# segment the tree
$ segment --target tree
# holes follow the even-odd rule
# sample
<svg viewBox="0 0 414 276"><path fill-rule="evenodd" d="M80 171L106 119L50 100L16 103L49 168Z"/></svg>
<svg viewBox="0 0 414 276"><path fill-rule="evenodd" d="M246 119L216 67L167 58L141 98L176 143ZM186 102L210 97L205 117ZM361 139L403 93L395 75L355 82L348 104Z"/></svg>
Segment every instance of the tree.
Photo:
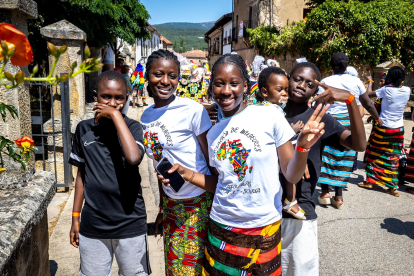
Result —
<svg viewBox="0 0 414 276"><path fill-rule="evenodd" d="M180 37L180 49L181 53L185 52L185 42L183 37Z"/></svg>
<svg viewBox="0 0 414 276"><path fill-rule="evenodd" d="M178 45L177 46L177 42L178 41L174 40L173 45L173 50L177 52L179 52Z"/></svg>
<svg viewBox="0 0 414 276"><path fill-rule="evenodd" d="M264 55L275 57L289 53L300 56L304 56L310 61L314 62L323 70L330 69L330 57L337 52L342 52L347 54L350 61L362 64L370 63L373 67L386 60L398 60L406 66L406 70L414 70L414 19L412 15L413 5L411 1L403 0L378 0L365 3L357 1L342 2L328 0L321 5L313 9L306 20L285 27L280 31L263 26L250 31L250 40L258 51Z"/></svg>
<svg viewBox="0 0 414 276"><path fill-rule="evenodd" d="M149 38L150 36L146 29L146 20L150 17L145 7L141 4L139 0L68 0L64 1L58 0L36 0L38 9L39 16L37 20L29 20L29 40L33 48L37 62L47 59L46 43L40 34L40 28L54 23L63 19L67 20L83 30L87 36L87 42L89 46L97 47L101 47L114 40L114 35L131 44L135 43L135 38Z"/></svg>

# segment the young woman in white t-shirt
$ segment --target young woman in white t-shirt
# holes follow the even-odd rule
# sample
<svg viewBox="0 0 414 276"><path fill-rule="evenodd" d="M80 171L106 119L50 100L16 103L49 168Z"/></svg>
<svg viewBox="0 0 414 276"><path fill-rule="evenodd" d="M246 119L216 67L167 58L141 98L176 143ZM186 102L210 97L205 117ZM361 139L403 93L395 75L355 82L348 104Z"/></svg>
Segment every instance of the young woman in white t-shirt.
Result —
<svg viewBox="0 0 414 276"><path fill-rule="evenodd" d="M279 167L289 182L297 183L304 173L309 149L324 133L324 123L319 123L329 106L328 104L321 112L321 105L317 108L311 118L305 125L298 139L296 150L294 150L290 140L295 133L284 117L283 112L276 112L274 106L251 105L246 108L244 101L250 88L249 77L243 59L238 55L227 54L219 58L213 66L210 92L221 109L225 117L209 131L207 135L210 164L217 171L218 176L201 174L177 164L168 172L176 170L188 181L196 186L215 193L214 200L210 215L209 231L203 270L204 275L217 275L223 273L234 275L281 275L280 248L281 234L280 225L282 206L282 191L279 179ZM167 186L169 180L162 180Z"/></svg>
<svg viewBox="0 0 414 276"><path fill-rule="evenodd" d="M401 85L405 78L405 72L401 67L395 66L388 71L385 81L385 85L381 88L375 91L366 91L369 97L376 96L382 100L380 118L382 125L376 125L374 130L370 136L365 154L364 161L366 164L366 181L359 183L358 186L371 189L373 184L382 186L389 189L383 190L388 194L399 197L398 189L399 159L404 143L404 121L403 114L410 96L410 88Z"/></svg>
<svg viewBox="0 0 414 276"><path fill-rule="evenodd" d="M141 118L141 123L144 130L144 143L147 155L154 161L154 168L162 158L167 158L172 163L176 163L188 169L204 175L211 175L205 156L208 157L207 142L206 138L207 132L212 126L206 110L202 105L190 99L179 98L174 95L177 88L180 71L180 63L172 52L164 50L158 50L151 54L146 64L148 87L154 99L154 104L144 111ZM159 183L160 199L160 211L156 219L155 227L157 231L159 223L163 223L163 228L165 260L165 269L166 275L180 275L184 273L190 275L199 275L202 267L207 237L207 226L209 219L209 213L213 198L212 194L199 187L186 182L178 192Z"/></svg>

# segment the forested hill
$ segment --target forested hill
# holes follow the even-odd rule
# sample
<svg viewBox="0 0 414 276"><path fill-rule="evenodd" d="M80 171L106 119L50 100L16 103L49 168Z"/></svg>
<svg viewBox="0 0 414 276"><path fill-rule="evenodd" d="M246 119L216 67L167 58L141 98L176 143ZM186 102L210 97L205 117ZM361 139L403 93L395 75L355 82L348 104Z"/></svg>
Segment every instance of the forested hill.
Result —
<svg viewBox="0 0 414 276"><path fill-rule="evenodd" d="M198 23L178 22L167 22L169 23L165 23L156 25L154 25L158 30L158 27L172 28L175 29L200 29L209 30L214 24L214 22L206 22Z"/></svg>
<svg viewBox="0 0 414 276"><path fill-rule="evenodd" d="M154 25L160 33L173 43L175 42L174 47L175 52L183 52L195 49L203 50L207 50L207 45L204 40L204 35L214 24L214 22L193 23L179 22L171 22L162 24Z"/></svg>

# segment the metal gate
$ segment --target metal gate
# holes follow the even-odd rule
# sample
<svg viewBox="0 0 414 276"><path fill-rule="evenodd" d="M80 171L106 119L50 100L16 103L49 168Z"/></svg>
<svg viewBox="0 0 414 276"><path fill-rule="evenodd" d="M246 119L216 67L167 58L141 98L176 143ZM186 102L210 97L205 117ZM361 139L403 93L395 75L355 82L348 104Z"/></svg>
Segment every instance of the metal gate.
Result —
<svg viewBox="0 0 414 276"><path fill-rule="evenodd" d="M37 168L41 167L44 171L49 171L54 172L56 184L56 187L63 187L66 189L72 188L72 176L71 165L68 163L72 144L71 137L70 109L69 92L69 81L60 84L61 115L55 116L54 100L60 96L53 93L53 87L47 83L30 83L32 135L38 150L35 154L35 160Z"/></svg>

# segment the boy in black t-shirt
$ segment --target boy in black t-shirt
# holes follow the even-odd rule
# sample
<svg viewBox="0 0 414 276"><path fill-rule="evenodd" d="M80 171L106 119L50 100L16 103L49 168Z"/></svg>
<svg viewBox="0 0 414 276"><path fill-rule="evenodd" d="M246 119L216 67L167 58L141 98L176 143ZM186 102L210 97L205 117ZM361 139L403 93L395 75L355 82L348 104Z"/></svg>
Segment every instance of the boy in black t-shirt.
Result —
<svg viewBox="0 0 414 276"><path fill-rule="evenodd" d="M96 112L94 119L85 120L79 123L76 130L71 153L69 163L78 167L70 235L70 241L73 246L79 248L81 260L80 275L99 276L110 274L114 253L117 260L120 275L150 275L150 269L148 260L146 212L140 183L141 179L138 168L145 151L142 143L143 137L143 131L140 123L125 116L121 112L127 102L127 84L125 78L119 73L115 71L107 71L98 76L94 98L97 103L94 108ZM80 222L80 215L82 209L82 219ZM86 204L82 207L84 199Z"/></svg>
<svg viewBox="0 0 414 276"><path fill-rule="evenodd" d="M318 69L313 63L305 62L295 65L290 75L288 95L289 99L285 108L286 118L289 123L294 124L299 121L307 122L314 111L308 107L308 100L318 92L318 85L324 88L325 92L315 98L314 101L322 101L326 103L331 103L338 101L347 103L350 119L352 132L346 129L334 118L327 114L321 120L324 124L325 133L310 149L307 162L310 178L305 177L296 185L296 198L300 206L305 212L307 220L296 220L284 211L281 225L282 229L282 251L281 255L283 275L319 275L319 261L316 218L315 207L312 197L320 174L323 145L335 143L357 151L364 151L366 146L364 125L356 103L351 93L347 91L330 87L319 82L322 78ZM291 139L292 145L296 144L298 134ZM286 180L281 176L282 185Z"/></svg>

